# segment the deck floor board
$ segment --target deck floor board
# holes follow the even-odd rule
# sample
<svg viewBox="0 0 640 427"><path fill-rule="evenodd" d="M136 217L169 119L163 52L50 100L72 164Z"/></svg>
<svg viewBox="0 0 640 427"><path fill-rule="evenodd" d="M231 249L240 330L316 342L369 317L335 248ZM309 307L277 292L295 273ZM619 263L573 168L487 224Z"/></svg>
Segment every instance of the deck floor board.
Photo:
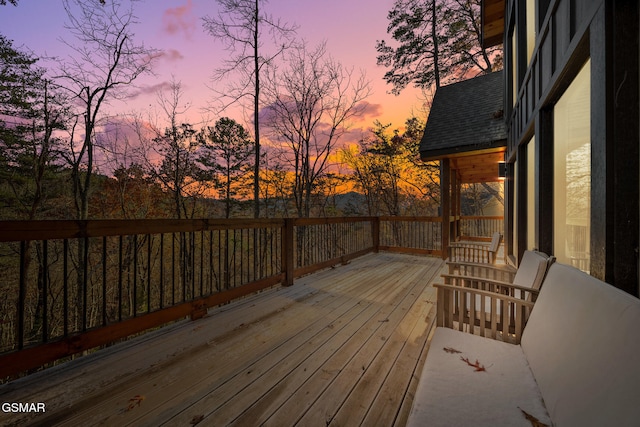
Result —
<svg viewBox="0 0 640 427"><path fill-rule="evenodd" d="M297 279L293 287L271 289L210 311L206 317L194 322L186 321L52 369L0 386L0 397L4 401L45 401L48 413L8 419L0 413L0 424L26 422L36 425L107 425L130 426L247 425L303 426L352 425L401 426L405 424L416 387L415 376L424 358L428 336L435 313L435 293L431 284L442 270L443 262L437 258L387 253L365 255L343 265ZM141 397L139 404L132 400Z"/></svg>

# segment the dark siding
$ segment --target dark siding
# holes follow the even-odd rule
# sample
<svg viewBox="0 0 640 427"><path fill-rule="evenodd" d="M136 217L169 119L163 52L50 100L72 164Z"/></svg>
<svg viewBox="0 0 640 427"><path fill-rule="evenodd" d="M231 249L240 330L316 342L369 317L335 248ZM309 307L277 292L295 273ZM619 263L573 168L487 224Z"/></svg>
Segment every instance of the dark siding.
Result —
<svg viewBox="0 0 640 427"><path fill-rule="evenodd" d="M539 249L546 252L553 252L553 191L553 106L577 73L588 57L592 57L592 120L591 274L638 296L638 249L640 234L640 205L639 201L640 163L639 53L640 47L638 42L640 16L638 2L634 0L540 0L538 22L539 30L538 43L529 69L519 68L518 75L522 84L514 110L508 116L508 144L507 159L514 161L517 157L521 166L525 166L525 153L518 148L528 140L534 129L536 136L537 158L536 174L538 193L536 197L536 243ZM525 31L521 16L507 15L511 18L505 23L506 28L512 28L514 18L518 20L519 31ZM522 13L521 0L509 0L506 9ZM526 219L526 212L520 207L514 207L511 212L518 211L521 225ZM520 242L526 237L526 230L519 227ZM509 248L511 254L521 252L521 248ZM519 42L520 51L525 57L523 44ZM526 194L526 189L519 188L520 194Z"/></svg>

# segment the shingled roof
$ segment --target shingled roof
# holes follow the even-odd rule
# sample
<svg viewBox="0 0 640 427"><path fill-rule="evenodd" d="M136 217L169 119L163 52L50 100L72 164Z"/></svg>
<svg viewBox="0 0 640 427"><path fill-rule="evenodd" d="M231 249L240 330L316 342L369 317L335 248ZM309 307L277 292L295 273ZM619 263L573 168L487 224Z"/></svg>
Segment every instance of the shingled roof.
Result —
<svg viewBox="0 0 640 427"><path fill-rule="evenodd" d="M499 71L460 82L440 87L434 97L430 113L420 145L420 155L423 160L431 160L454 154L506 146L507 133L503 115L503 72Z"/></svg>

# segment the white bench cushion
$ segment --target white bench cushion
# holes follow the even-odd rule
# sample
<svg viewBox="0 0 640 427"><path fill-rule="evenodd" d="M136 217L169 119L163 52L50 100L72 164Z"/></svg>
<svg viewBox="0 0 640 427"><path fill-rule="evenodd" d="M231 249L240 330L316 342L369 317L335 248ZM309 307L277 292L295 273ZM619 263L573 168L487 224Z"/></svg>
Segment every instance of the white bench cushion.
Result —
<svg viewBox="0 0 640 427"><path fill-rule="evenodd" d="M556 426L640 426L640 311L640 300L590 276L572 267L556 263L550 267L546 279L523 334L521 345L539 386L549 412Z"/></svg>
<svg viewBox="0 0 640 427"><path fill-rule="evenodd" d="M551 424L536 383L520 346L514 345L444 328L437 328L432 339L428 355L419 381L410 416L407 426L531 426L531 422L526 419L521 409L547 424ZM478 373L460 358L467 357L472 364L477 361L487 369ZM462 353L447 353L444 348L454 349Z"/></svg>

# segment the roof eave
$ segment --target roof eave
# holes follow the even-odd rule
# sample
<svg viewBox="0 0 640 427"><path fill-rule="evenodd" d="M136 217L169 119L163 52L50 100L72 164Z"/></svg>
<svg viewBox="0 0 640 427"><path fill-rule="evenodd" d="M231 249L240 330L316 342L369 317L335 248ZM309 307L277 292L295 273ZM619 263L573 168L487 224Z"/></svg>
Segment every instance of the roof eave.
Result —
<svg viewBox="0 0 640 427"><path fill-rule="evenodd" d="M505 139L498 140L469 145L456 147L431 150L420 151L420 159L423 161L429 161L440 160L444 158L454 157L462 155L472 155L495 151L497 149L507 147L507 140Z"/></svg>
<svg viewBox="0 0 640 427"><path fill-rule="evenodd" d="M483 0L481 8L482 47L486 49L502 43L504 38L505 10L505 0Z"/></svg>

